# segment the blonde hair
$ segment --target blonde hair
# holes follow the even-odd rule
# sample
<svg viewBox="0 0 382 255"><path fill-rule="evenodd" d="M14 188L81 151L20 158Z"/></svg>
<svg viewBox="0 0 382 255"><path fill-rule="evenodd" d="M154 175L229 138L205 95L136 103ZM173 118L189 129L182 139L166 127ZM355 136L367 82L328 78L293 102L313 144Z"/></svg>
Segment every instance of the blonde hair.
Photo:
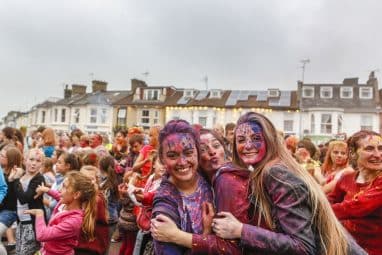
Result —
<svg viewBox="0 0 382 255"><path fill-rule="evenodd" d="M254 170L251 174L251 178L252 196L254 197L256 213L259 215L258 225L263 218L269 228L274 229L274 222L271 213L271 205L264 191L264 185L263 181L265 176L272 166L277 163L284 165L290 171L303 181L307 186L309 194L309 201L311 205L312 219L311 218L312 225L316 228L321 245L321 255L342 255L347 254L348 243L345 230L336 218L326 197L319 186L311 175L306 171L296 162L277 136L277 132L274 126L265 116L253 112L249 112L241 117L238 121L237 126L244 123L256 123L262 127L264 140L265 140L267 152L263 159L254 166ZM239 165L245 167L245 165L238 155L236 147L236 129L233 144L233 161Z"/></svg>
<svg viewBox="0 0 382 255"><path fill-rule="evenodd" d="M329 144L328 148L323 165L322 166L323 174L326 175L333 171L332 170L333 166L334 165L331 157L331 153L333 150L335 146L345 148L347 154L346 165L348 165L349 159L349 152L348 147L346 142L342 141L331 141Z"/></svg>
<svg viewBox="0 0 382 255"><path fill-rule="evenodd" d="M80 192L80 196L79 200L83 207L84 213L84 217L82 225L82 230L84 237L88 240L94 240L95 238L96 209L97 208L96 203L96 190L95 186L90 179L82 173L78 171L69 171L65 176L67 179L69 184L73 189L74 192Z"/></svg>

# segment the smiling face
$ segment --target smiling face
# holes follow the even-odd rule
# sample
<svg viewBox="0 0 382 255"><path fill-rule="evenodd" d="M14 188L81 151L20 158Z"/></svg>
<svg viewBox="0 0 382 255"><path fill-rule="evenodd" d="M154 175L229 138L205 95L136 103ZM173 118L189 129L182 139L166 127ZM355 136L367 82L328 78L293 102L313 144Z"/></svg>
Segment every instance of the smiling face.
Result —
<svg viewBox="0 0 382 255"><path fill-rule="evenodd" d="M332 150L330 154L331 159L333 163L333 166L342 166L346 165L348 157L348 152L346 147L342 145L334 145Z"/></svg>
<svg viewBox="0 0 382 255"><path fill-rule="evenodd" d="M200 165L204 172L205 171L209 176L209 173L214 174L218 168L220 168L225 162L225 153L223 145L210 133L205 133L207 134L202 134L200 137L200 142L201 156Z"/></svg>
<svg viewBox="0 0 382 255"><path fill-rule="evenodd" d="M30 174L34 174L38 172L42 168L43 162L43 153L39 150L31 150L28 154L28 155L25 162L26 167L26 171Z"/></svg>
<svg viewBox="0 0 382 255"><path fill-rule="evenodd" d="M248 165L253 165L261 161L265 157L266 151L266 144L263 136L263 132L261 126L256 123L245 122L241 124L237 127L235 135L237 152L238 155L245 165L250 166Z"/></svg>
<svg viewBox="0 0 382 255"><path fill-rule="evenodd" d="M164 140L162 146L163 146L163 150L161 158L163 164L170 176L170 181L176 185L174 186L183 186L188 183L192 183L195 179L196 174L198 165L198 157L196 145L193 137L189 134L175 133L167 136Z"/></svg>
<svg viewBox="0 0 382 255"><path fill-rule="evenodd" d="M378 171L382 170L382 138L379 136L374 135L372 136L368 136L362 139L358 142L359 146L357 150L358 158L357 162L360 169L365 169Z"/></svg>

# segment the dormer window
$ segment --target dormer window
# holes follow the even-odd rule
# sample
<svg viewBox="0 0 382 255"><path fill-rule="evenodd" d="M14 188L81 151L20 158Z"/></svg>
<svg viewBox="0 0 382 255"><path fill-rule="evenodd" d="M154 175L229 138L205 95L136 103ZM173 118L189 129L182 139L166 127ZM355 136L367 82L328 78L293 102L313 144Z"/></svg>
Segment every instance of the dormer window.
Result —
<svg viewBox="0 0 382 255"><path fill-rule="evenodd" d="M279 89L268 89L268 97L278 97L280 96L280 92Z"/></svg>
<svg viewBox="0 0 382 255"><path fill-rule="evenodd" d="M321 87L320 92L320 97L323 98L332 98L332 94L333 90L332 87Z"/></svg>
<svg viewBox="0 0 382 255"><path fill-rule="evenodd" d="M183 94L184 98L185 97L191 98L195 96L194 95L195 91L191 89L189 90L185 90Z"/></svg>
<svg viewBox="0 0 382 255"><path fill-rule="evenodd" d="M353 88L351 87L342 87L341 86L340 91L341 98L346 99L352 99L353 97Z"/></svg>
<svg viewBox="0 0 382 255"><path fill-rule="evenodd" d="M314 87L309 87L305 86L307 87L303 87L302 92L302 97L307 98L314 98Z"/></svg>
<svg viewBox="0 0 382 255"><path fill-rule="evenodd" d="M148 89L144 91L144 100L159 100L160 94L160 90L158 89Z"/></svg>
<svg viewBox="0 0 382 255"><path fill-rule="evenodd" d="M360 87L359 90L359 97L362 99L372 99L373 97L373 92L371 87Z"/></svg>
<svg viewBox="0 0 382 255"><path fill-rule="evenodd" d="M219 90L211 90L210 93L210 98L220 98L221 96L221 91Z"/></svg>

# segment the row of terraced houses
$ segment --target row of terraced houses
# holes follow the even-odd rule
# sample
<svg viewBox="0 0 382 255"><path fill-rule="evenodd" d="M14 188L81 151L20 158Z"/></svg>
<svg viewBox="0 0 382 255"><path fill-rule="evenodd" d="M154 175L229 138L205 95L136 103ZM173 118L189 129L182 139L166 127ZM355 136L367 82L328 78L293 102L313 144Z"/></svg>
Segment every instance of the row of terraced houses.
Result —
<svg viewBox="0 0 382 255"><path fill-rule="evenodd" d="M74 84L64 89L64 98L50 98L43 102L34 106L27 112L10 112L2 120L2 126L26 127L30 130L42 125L51 127L58 131L68 131L78 128L88 133L99 132L111 135L115 130L137 125L147 128L153 125L163 125L171 119L184 119L192 123L198 123L207 128L211 128L218 123L224 125L229 122L236 122L239 116L249 111L259 112L267 116L277 128L287 134L294 134L300 136L309 136L318 143L343 133L351 134L361 129L368 129L381 132L381 105L382 91L378 87L378 81L373 71L365 84L360 84L358 78L347 78L338 84L310 84L298 82L294 90L280 90L275 88L247 90L227 90L219 89L201 90L190 88L177 88L173 86L149 86L143 81L132 78L130 90L115 91L109 90L107 82L94 80L92 84L91 92L87 92L87 86Z"/></svg>

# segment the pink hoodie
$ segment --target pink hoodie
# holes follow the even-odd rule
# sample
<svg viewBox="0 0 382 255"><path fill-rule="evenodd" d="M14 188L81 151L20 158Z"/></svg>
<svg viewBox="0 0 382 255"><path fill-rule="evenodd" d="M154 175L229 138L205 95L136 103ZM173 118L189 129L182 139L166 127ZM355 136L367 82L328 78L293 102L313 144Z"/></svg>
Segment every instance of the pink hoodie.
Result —
<svg viewBox="0 0 382 255"><path fill-rule="evenodd" d="M35 226L36 230L36 239L42 243L41 253L44 255L74 255L74 247L77 246L80 235L82 223L84 215L83 210L75 210L65 211L59 212L58 209L62 204L59 202L56 206L52 214L52 216L47 226L42 215L37 217L36 218ZM51 194L51 191L48 193L54 197L58 194Z"/></svg>

